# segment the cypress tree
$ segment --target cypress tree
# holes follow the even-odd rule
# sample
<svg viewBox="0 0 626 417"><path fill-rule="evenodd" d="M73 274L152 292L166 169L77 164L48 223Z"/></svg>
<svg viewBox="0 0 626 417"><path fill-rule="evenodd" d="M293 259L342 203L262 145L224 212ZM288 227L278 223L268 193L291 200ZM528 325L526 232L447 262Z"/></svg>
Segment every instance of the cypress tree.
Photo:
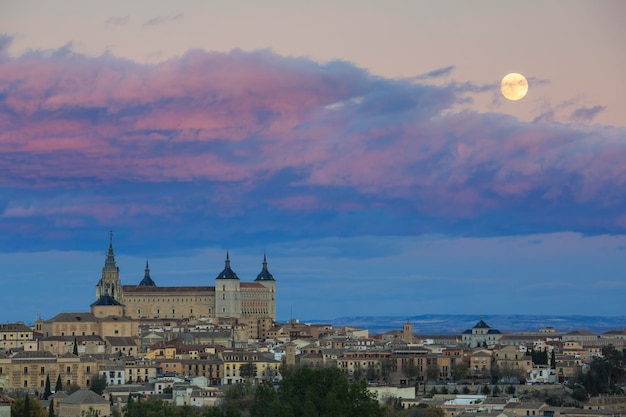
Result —
<svg viewBox="0 0 626 417"><path fill-rule="evenodd" d="M73 354L76 356L78 356L78 349L77 344L77 340L76 338L74 339Z"/></svg>
<svg viewBox="0 0 626 417"><path fill-rule="evenodd" d="M54 401L52 400L51 399L49 406L48 413L48 417L55 417L54 405Z"/></svg>
<svg viewBox="0 0 626 417"><path fill-rule="evenodd" d="M551 353L551 359L550 364L552 369L556 369L556 364L555 353L554 348Z"/></svg>
<svg viewBox="0 0 626 417"><path fill-rule="evenodd" d="M26 417L30 417L31 414L30 409L30 399L28 394L26 394L24 401L24 416Z"/></svg>
<svg viewBox="0 0 626 417"><path fill-rule="evenodd" d="M51 385L49 375L47 375L45 383L45 387L43 397L44 400L48 400L48 397L52 394L51 389Z"/></svg>
<svg viewBox="0 0 626 417"><path fill-rule="evenodd" d="M63 390L61 379L61 377L59 373L56 383L55 388L55 392L59 392Z"/></svg>

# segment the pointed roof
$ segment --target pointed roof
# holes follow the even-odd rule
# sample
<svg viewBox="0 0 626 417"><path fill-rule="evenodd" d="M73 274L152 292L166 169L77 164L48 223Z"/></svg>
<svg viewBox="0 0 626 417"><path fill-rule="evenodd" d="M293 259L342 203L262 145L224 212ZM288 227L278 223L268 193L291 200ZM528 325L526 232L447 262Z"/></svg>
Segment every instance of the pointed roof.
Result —
<svg viewBox="0 0 626 417"><path fill-rule="evenodd" d="M110 234L110 242L107 255L105 262L104 268L102 269L109 270L117 270L117 266L116 266L113 247L112 243L112 239L113 233L111 229Z"/></svg>
<svg viewBox="0 0 626 417"><path fill-rule="evenodd" d="M229 256L229 252L227 251L225 263L225 266L223 270L216 278L217 279L239 279L239 278L235 272L231 269Z"/></svg>
<svg viewBox="0 0 626 417"><path fill-rule="evenodd" d="M472 328L477 329L482 328L489 329L491 328L483 319L482 315L480 318L480 321Z"/></svg>
<svg viewBox="0 0 626 417"><path fill-rule="evenodd" d="M268 271L267 264L266 255L264 254L262 270L258 275L255 280L256 281L275 281L272 274Z"/></svg>
<svg viewBox="0 0 626 417"><path fill-rule="evenodd" d="M151 279L149 267L148 260L146 260L146 264L144 277L140 283L139 282L139 286L156 286L155 282Z"/></svg>
<svg viewBox="0 0 626 417"><path fill-rule="evenodd" d="M103 397L88 389L81 389L66 397L59 403L68 404L107 404L110 402Z"/></svg>
<svg viewBox="0 0 626 417"><path fill-rule="evenodd" d="M104 294L100 297L93 303L89 306L117 306L122 305L122 304L109 295L108 290L109 289L106 289Z"/></svg>

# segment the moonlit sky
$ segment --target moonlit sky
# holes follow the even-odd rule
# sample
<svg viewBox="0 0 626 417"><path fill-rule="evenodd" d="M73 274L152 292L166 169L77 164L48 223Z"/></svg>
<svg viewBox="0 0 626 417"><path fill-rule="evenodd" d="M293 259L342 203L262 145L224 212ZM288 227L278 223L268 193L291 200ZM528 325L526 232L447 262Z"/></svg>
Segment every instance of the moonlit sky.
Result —
<svg viewBox="0 0 626 417"><path fill-rule="evenodd" d="M624 51L626 3L619 1L319 1L142 1L0 1L0 321L33 321L38 314L47 319L62 311L88 311L104 261L111 228L122 284L139 284L147 257L157 285L213 285L229 249L233 268L245 282L257 276L265 252L278 285L278 318L324 319L361 315L477 314L626 315L626 55ZM500 79L509 72L523 73L529 80L528 96L518 102L506 101L499 92Z"/></svg>

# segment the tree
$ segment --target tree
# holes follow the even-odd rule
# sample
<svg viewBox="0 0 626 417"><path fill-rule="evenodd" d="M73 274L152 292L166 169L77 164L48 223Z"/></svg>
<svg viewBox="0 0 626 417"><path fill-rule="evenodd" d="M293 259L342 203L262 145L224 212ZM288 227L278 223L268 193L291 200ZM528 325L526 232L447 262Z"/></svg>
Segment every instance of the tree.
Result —
<svg viewBox="0 0 626 417"><path fill-rule="evenodd" d="M56 383L55 388L55 392L59 392L63 390L61 379L61 377L59 373Z"/></svg>
<svg viewBox="0 0 626 417"><path fill-rule="evenodd" d="M48 409L48 417L55 417L54 405L54 401L50 401Z"/></svg>
<svg viewBox="0 0 626 417"><path fill-rule="evenodd" d="M495 386L494 384L492 391L492 395L493 397L497 397L499 395L500 391L500 389L497 384Z"/></svg>
<svg viewBox="0 0 626 417"><path fill-rule="evenodd" d="M48 374L46 377L44 392L43 397L44 400L48 400L49 396L53 393L51 391L51 387L50 378Z"/></svg>
<svg viewBox="0 0 626 417"><path fill-rule="evenodd" d="M597 357L592 360L589 371L581 377L582 383L588 393L592 395L596 395L600 393L609 393L618 391L615 384L624 376L625 372L624 366L625 364L623 353L615 349L614 345L610 344L602 348L602 357Z"/></svg>
<svg viewBox="0 0 626 417"><path fill-rule="evenodd" d="M73 347L73 355L78 356L78 349L77 340L75 337Z"/></svg>
<svg viewBox="0 0 626 417"><path fill-rule="evenodd" d="M443 409L439 407L425 406L426 407L417 406L410 415L412 417L444 417L445 413Z"/></svg>
<svg viewBox="0 0 626 417"><path fill-rule="evenodd" d="M412 359L407 360L402 366L402 372L403 374L409 381L416 378L419 374L419 369Z"/></svg>
<svg viewBox="0 0 626 417"><path fill-rule="evenodd" d="M381 361L380 370L380 374L382 378L384 383L388 383L389 379L389 377L393 369L393 360L389 358L386 358Z"/></svg>
<svg viewBox="0 0 626 417"><path fill-rule="evenodd" d="M287 378L283 379L275 392L270 387L264 386L256 397L251 410L251 417L286 416L348 417L379 417L383 415L383 410L373 395L369 393L364 382L350 384L339 368L329 368L313 369L304 367L297 370Z"/></svg>
<svg viewBox="0 0 626 417"><path fill-rule="evenodd" d="M432 363L431 363L427 365L426 374L426 379L429 380L437 380L439 376L439 369L435 361L435 359L433 359Z"/></svg>
<svg viewBox="0 0 626 417"><path fill-rule="evenodd" d="M67 388L66 392L69 396L70 395L77 391L81 389L81 387L77 384L72 384Z"/></svg>
<svg viewBox="0 0 626 417"><path fill-rule="evenodd" d="M102 375L98 375L100 376L97 376L91 381L90 390L94 392L99 395L102 395L107 386L107 381L106 376Z"/></svg>
<svg viewBox="0 0 626 417"><path fill-rule="evenodd" d="M551 369L556 369L556 360L554 348L551 353L551 357L550 364Z"/></svg>
<svg viewBox="0 0 626 417"><path fill-rule="evenodd" d="M27 394L25 397L17 399L12 403L11 408L11 417L46 417L47 413L37 398L32 398Z"/></svg>
<svg viewBox="0 0 626 417"><path fill-rule="evenodd" d="M507 394L512 395L514 395L516 390L515 391L515 387L513 385L509 385L507 388Z"/></svg>
<svg viewBox="0 0 626 417"><path fill-rule="evenodd" d="M453 379L457 381L462 380L467 378L469 374L469 368L467 364L462 362L460 363L454 363L452 366L452 371Z"/></svg>

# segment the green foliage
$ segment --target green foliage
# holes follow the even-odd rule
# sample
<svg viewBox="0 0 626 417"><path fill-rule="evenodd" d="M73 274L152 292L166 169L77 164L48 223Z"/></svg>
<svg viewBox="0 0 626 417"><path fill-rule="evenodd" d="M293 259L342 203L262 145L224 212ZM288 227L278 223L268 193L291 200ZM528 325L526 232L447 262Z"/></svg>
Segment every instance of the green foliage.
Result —
<svg viewBox="0 0 626 417"><path fill-rule="evenodd" d="M465 394L469 394L470 392L470 391L469 387L465 386L464 386L462 391L464 395Z"/></svg>
<svg viewBox="0 0 626 417"><path fill-rule="evenodd" d="M617 350L614 346L610 344L602 349L602 357L594 358L591 363L589 371L583 376L581 381L587 392L592 395L596 395L602 393L615 393L618 389L616 385L625 375L625 366L626 364L623 353Z"/></svg>
<svg viewBox="0 0 626 417"><path fill-rule="evenodd" d="M99 413L92 407L88 407L90 408L86 411L82 411L81 413L81 417L99 417Z"/></svg>
<svg viewBox="0 0 626 417"><path fill-rule="evenodd" d="M416 407L411 411L410 417L444 417L445 413L443 409L439 407Z"/></svg>
<svg viewBox="0 0 626 417"><path fill-rule="evenodd" d="M258 387L255 393L254 403L250 410L252 417L293 417L297 416L310 417L378 417L383 415L383 410L375 399L368 391L364 383L349 384L348 380L338 368L311 369L306 366L297 370L288 377L282 380L278 390L267 384Z"/></svg>
<svg viewBox="0 0 626 417"><path fill-rule="evenodd" d="M51 389L51 384L49 375L46 376L45 386L44 390L43 397L44 400L48 400L49 396L52 394Z"/></svg>
<svg viewBox="0 0 626 417"><path fill-rule="evenodd" d="M73 347L73 355L78 356L78 351L77 340L75 337Z"/></svg>
<svg viewBox="0 0 626 417"><path fill-rule="evenodd" d="M514 395L515 393L515 387L513 385L509 385L507 388L506 392L510 395Z"/></svg>
<svg viewBox="0 0 626 417"><path fill-rule="evenodd" d="M548 354L546 349L542 350L532 351L531 355L533 363L536 365L548 365Z"/></svg>
<svg viewBox="0 0 626 417"><path fill-rule="evenodd" d="M497 397L499 395L500 391L500 389L497 384L493 387L492 391L492 395L493 397Z"/></svg>
<svg viewBox="0 0 626 417"><path fill-rule="evenodd" d="M63 390L61 379L61 377L59 373L56 383L55 388L55 392L59 392Z"/></svg>
<svg viewBox="0 0 626 417"><path fill-rule="evenodd" d="M484 385L482 391L483 394L485 395L489 395L491 391L488 385Z"/></svg>
<svg viewBox="0 0 626 417"><path fill-rule="evenodd" d="M76 384L73 384L69 386L66 391L68 395L70 395L77 391L81 389L81 387Z"/></svg>
<svg viewBox="0 0 626 417"><path fill-rule="evenodd" d="M48 417L55 417L54 402L55 401L50 401L48 409Z"/></svg>
<svg viewBox="0 0 626 417"><path fill-rule="evenodd" d="M107 386L107 380L105 376L104 375L100 375L96 377L91 381L91 383L90 390L94 392L99 395L102 395Z"/></svg>
<svg viewBox="0 0 626 417"><path fill-rule="evenodd" d="M17 399L12 403L11 408L11 417L46 417L47 413L37 398L32 398L27 395L25 397Z"/></svg>
<svg viewBox="0 0 626 417"><path fill-rule="evenodd" d="M257 373L256 364L251 362L250 363L246 363L240 366L239 371L240 376L247 379L256 377Z"/></svg>

